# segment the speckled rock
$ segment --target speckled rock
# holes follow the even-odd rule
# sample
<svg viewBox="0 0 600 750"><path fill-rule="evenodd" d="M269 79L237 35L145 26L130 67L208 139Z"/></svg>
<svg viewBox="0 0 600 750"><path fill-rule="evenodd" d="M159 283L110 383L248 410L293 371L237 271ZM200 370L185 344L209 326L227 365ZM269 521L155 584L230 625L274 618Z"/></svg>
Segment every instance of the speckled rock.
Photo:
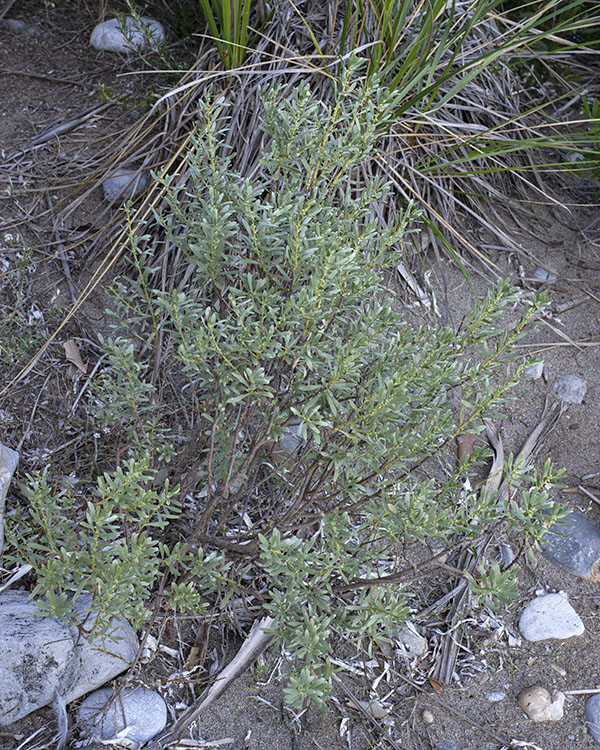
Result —
<svg viewBox="0 0 600 750"><path fill-rule="evenodd" d="M552 525L544 538L541 547L543 556L554 564L575 575L592 582L600 582L600 530L584 516L577 512L571 512L566 518Z"/></svg>
<svg viewBox="0 0 600 750"><path fill-rule="evenodd" d="M554 384L554 391L563 402L579 404L582 402L587 390L587 385L586 381L572 374L568 374L559 378Z"/></svg>
<svg viewBox="0 0 600 750"><path fill-rule="evenodd" d="M566 595L558 592L537 597L526 606L519 620L519 630L524 638L533 642L550 639L565 639L582 634L585 629L582 621L567 599Z"/></svg>
<svg viewBox="0 0 600 750"><path fill-rule="evenodd" d="M165 38L164 27L159 22L152 19L143 17L137 20L130 16L126 16L123 23L124 32L118 19L114 18L98 24L93 30L90 37L90 45L99 50L128 54L135 51L154 47L164 42Z"/></svg>
<svg viewBox="0 0 600 750"><path fill-rule="evenodd" d="M116 739L117 737L140 743L147 742L164 729L167 721L167 708L163 699L157 692L141 687L124 689L116 698L113 689L108 687L95 691L82 702L78 710L78 716L82 733L89 738L108 740Z"/></svg>
<svg viewBox="0 0 600 750"><path fill-rule="evenodd" d="M6 726L36 710L53 702L57 693L68 703L97 688L125 670L134 659L139 644L131 626L124 620L115 620L111 635L119 640L96 638L92 643L80 637L78 629L36 614L37 608L34 601L29 601L28 591L8 591L0 593L0 726ZM90 598L81 596L73 609L81 612L84 620L84 605L89 604Z"/></svg>

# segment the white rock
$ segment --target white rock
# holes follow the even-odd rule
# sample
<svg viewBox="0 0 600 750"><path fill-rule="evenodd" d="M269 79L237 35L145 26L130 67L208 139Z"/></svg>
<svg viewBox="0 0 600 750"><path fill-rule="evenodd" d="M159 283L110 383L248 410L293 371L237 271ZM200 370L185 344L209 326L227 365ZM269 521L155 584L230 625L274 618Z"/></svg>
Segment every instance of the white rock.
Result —
<svg viewBox="0 0 600 750"><path fill-rule="evenodd" d="M585 395L587 389L587 385L586 381L572 374L568 374L559 378L554 384L554 390L561 400L570 403L581 403Z"/></svg>
<svg viewBox="0 0 600 750"><path fill-rule="evenodd" d="M557 279L557 275L554 271L541 267L537 267L533 273L533 278L538 281L544 283L551 284L555 283Z"/></svg>
<svg viewBox="0 0 600 750"><path fill-rule="evenodd" d="M493 703L500 702L506 698L506 693L502 691L492 691L486 693L486 697L488 701Z"/></svg>
<svg viewBox="0 0 600 750"><path fill-rule="evenodd" d="M152 19L142 17L138 21L129 15L123 19L123 29L119 20L115 18L106 21L97 25L93 30L90 37L90 44L96 49L127 54L135 51L155 47L165 41L165 32L162 24Z"/></svg>
<svg viewBox="0 0 600 750"><path fill-rule="evenodd" d="M35 602L29 600L28 591L9 591L0 594L0 726L6 726L34 711L53 702L57 693L68 703L102 685L128 668L135 656L138 646L137 638L129 624L123 620L113 620L114 626L110 633L113 638L95 638L92 644L80 635L78 629L36 614L37 608ZM83 621L85 608L92 598L82 595L74 607L75 611L81 611Z"/></svg>
<svg viewBox="0 0 600 750"><path fill-rule="evenodd" d="M393 635L399 645L399 649L402 653L410 658L420 658L428 651L428 642L423 636L419 634L415 627L411 622L405 627Z"/></svg>
<svg viewBox="0 0 600 750"><path fill-rule="evenodd" d="M518 703L522 710L526 713L528 717L537 722L546 721L558 721L562 719L564 711L565 694L557 690L549 691L545 688L541 686L532 686L521 691L518 697Z"/></svg>
<svg viewBox="0 0 600 750"><path fill-rule="evenodd" d="M119 200L134 199L140 195L146 188L149 182L147 174L144 172L137 171L131 166L124 165L114 170L113 175L105 180L102 185L105 198L111 202Z"/></svg>
<svg viewBox="0 0 600 750"><path fill-rule="evenodd" d="M82 702L78 710L78 715L82 733L89 738L108 740L122 738L139 743L147 742L163 730L167 722L167 707L162 697L156 692L142 687L128 688L116 696L112 688L106 687L95 691Z"/></svg>
<svg viewBox="0 0 600 750"><path fill-rule="evenodd" d="M544 367L544 361L539 361L533 363L527 367L523 371L523 376L528 379L535 380L539 379L542 376Z"/></svg>
<svg viewBox="0 0 600 750"><path fill-rule="evenodd" d="M554 593L540 596L532 600L523 611L519 621L519 630L524 638L533 642L549 639L566 639L583 633L585 629L582 620L570 604L563 593Z"/></svg>

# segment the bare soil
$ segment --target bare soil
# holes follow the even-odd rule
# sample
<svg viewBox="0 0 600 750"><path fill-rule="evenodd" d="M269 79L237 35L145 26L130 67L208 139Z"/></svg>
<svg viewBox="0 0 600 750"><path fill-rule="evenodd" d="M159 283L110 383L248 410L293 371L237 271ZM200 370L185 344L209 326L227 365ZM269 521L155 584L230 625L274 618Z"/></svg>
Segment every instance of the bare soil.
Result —
<svg viewBox="0 0 600 750"><path fill-rule="evenodd" d="M63 341L74 336L87 360L97 356L97 332L106 329L106 296L100 288L28 373L21 369L63 318L77 292L83 289L101 258L85 256L91 237L117 209L108 209L97 186L72 212L63 212L78 178L89 164L102 164L122 129L137 119L151 84L149 75L133 74L136 63L91 49L87 41L97 18L84 4L22 1L8 13L34 27L35 34L16 34L0 28L0 316L5 350L0 353L0 391L16 377L18 381L0 398L0 441L21 452L18 479L49 464L54 475L76 473L92 459L91 445L80 437L90 432L84 413L72 409L78 378L64 356ZM521 565L520 596L493 619L482 609L470 609L453 680L442 687L431 681L446 625L447 611L438 611L416 620L419 631L429 639L430 651L418 664L385 654L361 671L359 662L348 660L356 671L347 673L346 687L362 700L374 696L368 692L377 681L376 693L391 709L386 718L373 721L349 707L341 689L325 715L313 709L298 718L285 706L277 675L285 666L277 654L269 654L241 679L192 727L192 737L208 742L197 747L225 746L235 750L395 747L417 750L442 747L442 740L454 741L460 750L498 750L503 747L591 750L597 746L582 723L586 696L569 696L561 722L536 724L524 716L515 701L520 690L535 683L559 690L591 689L600 686L599 587L563 572L540 557L536 566ZM544 378L523 383L516 400L506 407L501 429L506 452L517 452L541 416L546 398L554 398L552 385L560 375L572 373L588 381L584 404L568 406L539 455L566 469L565 490L560 499L600 526L600 507L577 488L581 485L600 497L600 463L598 429L600 422L600 216L597 190L583 181L562 185L560 198L570 209L537 208L530 222L513 227L522 252L490 250L495 238L474 234L470 238L498 265L498 274L531 291L541 288L533 273L538 266L556 272L556 281L547 285L551 301L549 316L523 344L523 355L544 359ZM508 635L518 636L517 621L524 606L539 591L565 591L586 625L585 634L567 641L508 645ZM160 641L180 654L161 652L143 670L144 683L162 692L174 717L182 706L192 703L199 689L191 680L184 686L171 677L181 669L194 638L193 623L184 621L161 632ZM467 283L452 263L430 258L431 283L446 324L457 328L473 297ZM54 715L43 709L0 735L0 750L15 750L36 729L44 730L26 747L53 747ZM101 86L123 100L40 147L28 150L31 140L47 126L82 114L104 103ZM232 632L210 642L209 657L217 670L238 650L241 639ZM423 585L422 601L415 601L415 611L423 610L428 596L439 595L444 584ZM488 281L474 273L477 294L484 294ZM497 539L517 551L521 548L519 539ZM60 249L80 243L62 262ZM493 691L506 694L498 703L488 700ZM431 711L432 722L423 721L423 711ZM158 76L151 85L167 85ZM70 746L78 746L76 731Z"/></svg>

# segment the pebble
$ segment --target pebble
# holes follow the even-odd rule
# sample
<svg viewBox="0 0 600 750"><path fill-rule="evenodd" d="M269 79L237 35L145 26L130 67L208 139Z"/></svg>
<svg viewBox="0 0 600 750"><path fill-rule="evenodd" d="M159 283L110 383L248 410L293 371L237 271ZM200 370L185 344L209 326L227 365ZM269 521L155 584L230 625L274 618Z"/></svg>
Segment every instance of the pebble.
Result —
<svg viewBox="0 0 600 750"><path fill-rule="evenodd" d="M557 278L557 274L553 271L546 269L542 267L537 267L533 273L533 278L538 281L543 283L552 284L556 282Z"/></svg>
<svg viewBox="0 0 600 750"><path fill-rule="evenodd" d="M600 582L600 530L583 515L577 512L571 512L567 517L553 524L545 535L541 545L541 549L543 556L555 565L572 574L591 582Z"/></svg>
<svg viewBox="0 0 600 750"><path fill-rule="evenodd" d="M102 185L105 198L111 202L119 200L134 199L144 192L148 184L148 177L146 173L137 171L131 166L124 165L114 170L113 175L105 180Z"/></svg>
<svg viewBox="0 0 600 750"><path fill-rule="evenodd" d="M544 368L544 361L539 361L533 363L525 368L523 372L524 377L531 380L538 380L542 376Z"/></svg>
<svg viewBox="0 0 600 750"><path fill-rule="evenodd" d="M526 606L519 620L519 629L523 637L529 641L534 642L550 639L565 639L582 634L585 629L582 621L563 593L553 593L537 597Z"/></svg>
<svg viewBox="0 0 600 750"><path fill-rule="evenodd" d="M118 19L114 18L98 24L93 30L90 37L90 45L99 50L128 54L137 50L150 49L164 42L165 38L164 27L159 22L152 19L143 17L137 20L130 16L124 18L125 34Z"/></svg>
<svg viewBox="0 0 600 750"><path fill-rule="evenodd" d="M498 545L498 553L497 558L499 562L503 568L508 566L514 561L515 555L511 547L506 544L502 543Z"/></svg>
<svg viewBox="0 0 600 750"><path fill-rule="evenodd" d="M426 709L422 713L422 720L426 723L430 724L434 722L434 717L432 712Z"/></svg>
<svg viewBox="0 0 600 750"><path fill-rule="evenodd" d="M52 703L58 694L67 704L104 684L128 668L134 659L138 648L137 637L126 620L113 620L108 638L97 637L91 643L81 635L77 627L70 627L62 622L41 616L35 601L30 600L28 590L9 590L0 593L0 726L8 725L36 710ZM86 618L91 596L83 593L72 606L82 623Z"/></svg>
<svg viewBox="0 0 600 750"><path fill-rule="evenodd" d="M494 703L502 701L506 698L506 693L502 691L492 691L486 693L486 697L488 701Z"/></svg>
<svg viewBox="0 0 600 750"><path fill-rule="evenodd" d="M536 722L549 721L559 721L563 718L564 708L565 694L559 691L555 690L551 692L542 686L538 685L523 689L518 696L518 701L519 705L529 718Z"/></svg>
<svg viewBox="0 0 600 750"><path fill-rule="evenodd" d="M409 623L406 627L397 632L394 636L399 645L399 650L402 654L412 658L419 658L425 655L428 649L428 643L427 639L420 635L413 624Z"/></svg>
<svg viewBox="0 0 600 750"><path fill-rule="evenodd" d="M456 741L452 740L444 739L438 743L436 750L459 750L459 747Z"/></svg>
<svg viewBox="0 0 600 750"><path fill-rule="evenodd" d="M587 384L585 380L580 378L573 374L569 374L559 378L554 384L554 390L561 400L570 403L578 404L582 402L587 390Z"/></svg>
<svg viewBox="0 0 600 750"><path fill-rule="evenodd" d="M301 420L292 420L289 424L283 427L283 434L278 443L279 447L291 456L296 456L298 453L304 442L303 438L301 436L301 431L302 425Z"/></svg>
<svg viewBox="0 0 600 750"><path fill-rule="evenodd" d="M36 35L38 32L37 28L29 25L23 21L15 19L0 19L0 29L2 29L14 33L26 35Z"/></svg>
<svg viewBox="0 0 600 750"><path fill-rule="evenodd" d="M584 716L584 720L590 734L597 743L600 743L600 694L596 694L587 699Z"/></svg>
<svg viewBox="0 0 600 750"><path fill-rule="evenodd" d="M143 743L150 740L163 730L167 722L167 708L163 699L157 692L141 687L124 689L116 698L112 688L106 687L91 693L81 704L77 711L82 733L89 738L108 740L125 738L131 742Z"/></svg>

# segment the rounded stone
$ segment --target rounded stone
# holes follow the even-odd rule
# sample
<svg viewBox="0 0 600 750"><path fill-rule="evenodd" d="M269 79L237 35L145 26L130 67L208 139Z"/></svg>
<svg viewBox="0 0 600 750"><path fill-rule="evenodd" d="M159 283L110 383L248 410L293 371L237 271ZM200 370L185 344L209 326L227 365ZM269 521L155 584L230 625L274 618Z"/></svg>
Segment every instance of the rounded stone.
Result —
<svg viewBox="0 0 600 750"><path fill-rule="evenodd" d="M539 685L535 685L521 691L518 697L518 702L520 707L529 718L536 722L553 721L559 721L563 718L564 710L565 694L560 691L555 690L551 691Z"/></svg>
<svg viewBox="0 0 600 750"><path fill-rule="evenodd" d="M159 22L152 19L143 17L136 19L127 15L122 21L114 18L98 24L93 30L90 37L90 45L99 50L128 54L136 51L150 48L164 42L165 38L164 27Z"/></svg>
<svg viewBox="0 0 600 750"><path fill-rule="evenodd" d="M105 180L102 184L104 195L106 199L112 202L118 200L134 199L140 195L146 188L148 184L148 177L144 172L136 171L134 167L124 165L114 170L113 175Z"/></svg>
<svg viewBox="0 0 600 750"><path fill-rule="evenodd" d="M492 691L486 693L486 697L488 701L493 703L500 702L506 698L506 693L502 691Z"/></svg>
<svg viewBox="0 0 600 750"><path fill-rule="evenodd" d="M537 597L528 604L521 615L519 622L519 629L523 637L529 641L534 642L550 639L566 639L583 633L585 629L582 620L570 604L563 593L554 593Z"/></svg>
<svg viewBox="0 0 600 750"><path fill-rule="evenodd" d="M584 720L589 732L596 742L600 744L600 694L595 694L587 700L585 709Z"/></svg>
<svg viewBox="0 0 600 750"><path fill-rule="evenodd" d="M150 740L163 730L167 722L167 707L162 697L154 691L141 687L126 689L116 696L112 688L103 688L92 693L82 702L78 710L78 716L83 734L90 738L105 740L113 740L117 738L124 738L137 743L143 743Z"/></svg>
<svg viewBox="0 0 600 750"><path fill-rule="evenodd" d="M541 546L542 553L546 559L570 573L592 582L600 582L600 530L583 515L577 512L571 512L565 518L555 522L544 536Z"/></svg>
<svg viewBox="0 0 600 750"><path fill-rule="evenodd" d="M554 390L561 400L565 402L578 404L582 402L587 390L587 385L586 381L572 374L568 374L559 378L554 384Z"/></svg>

